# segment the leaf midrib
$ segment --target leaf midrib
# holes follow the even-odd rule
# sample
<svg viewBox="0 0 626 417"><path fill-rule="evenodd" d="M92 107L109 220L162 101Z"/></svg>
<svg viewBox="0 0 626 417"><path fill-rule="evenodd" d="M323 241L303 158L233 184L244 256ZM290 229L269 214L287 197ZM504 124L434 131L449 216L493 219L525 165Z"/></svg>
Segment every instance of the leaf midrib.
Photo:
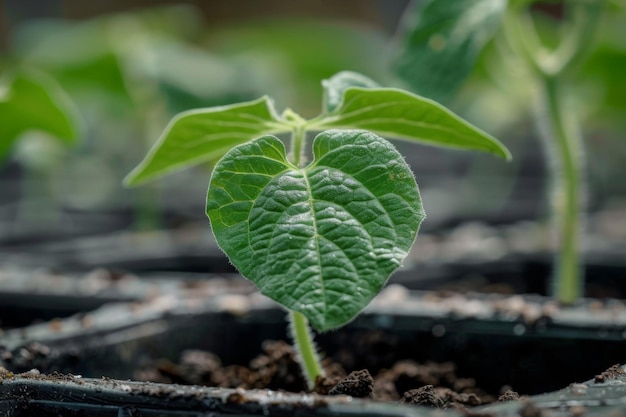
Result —
<svg viewBox="0 0 626 417"><path fill-rule="evenodd" d="M309 170L305 168L304 170L299 170L302 174L305 182L308 195L307 199L309 204L312 216L314 235L317 257L317 262L320 273L320 285L322 293L322 299L324 300L323 307L324 311L323 312L324 322L326 317L328 308L326 294L326 290L324 280L322 274L321 256L319 242L319 234L317 224L317 219L315 209L313 202L313 195L311 186L308 175L307 176Z"/></svg>

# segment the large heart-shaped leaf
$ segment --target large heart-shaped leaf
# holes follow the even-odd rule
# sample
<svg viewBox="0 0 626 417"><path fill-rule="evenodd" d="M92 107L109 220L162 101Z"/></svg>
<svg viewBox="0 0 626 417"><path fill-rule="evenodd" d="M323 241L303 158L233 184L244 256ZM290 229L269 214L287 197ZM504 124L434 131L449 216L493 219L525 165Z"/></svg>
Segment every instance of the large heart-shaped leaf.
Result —
<svg viewBox="0 0 626 417"><path fill-rule="evenodd" d="M207 210L217 242L244 276L255 282L263 293L290 309L302 312L316 329L323 331L341 326L356 316L380 290L392 272L399 266L411 247L424 215L416 182L409 168L392 144L370 132L350 130L331 130L319 134L313 142L314 160L307 168L298 168L287 160L283 143L274 136L265 136L231 149L216 166L211 179L207 200Z"/></svg>

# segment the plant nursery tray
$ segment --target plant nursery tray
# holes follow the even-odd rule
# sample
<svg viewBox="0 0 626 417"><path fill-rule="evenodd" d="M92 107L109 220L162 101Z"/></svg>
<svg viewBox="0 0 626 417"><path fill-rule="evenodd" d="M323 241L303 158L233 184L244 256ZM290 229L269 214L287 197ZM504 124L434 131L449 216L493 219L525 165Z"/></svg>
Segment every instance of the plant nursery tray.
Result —
<svg viewBox="0 0 626 417"><path fill-rule="evenodd" d="M317 341L322 352L332 359L342 356L347 345L353 357L348 367L352 369L366 368L375 371L393 365L392 360L455 362L459 375L474 377L480 387L495 392L507 384L523 394L535 394L555 390L572 382L586 379L623 360L626 349L626 309L621 301L610 300L603 303L583 300L575 306L559 307L549 297L443 294L410 291L394 284L380 294L364 313L343 329L318 335ZM228 364L245 364L258 353L264 340L287 340L285 311L257 292L239 293L218 292L210 296L163 295L148 300L105 305L91 312L6 331L2 338L1 365L15 372L24 372L36 367L42 372L72 373L86 377L135 378L137 369L161 359L176 360L185 349L199 349L213 352ZM378 336L368 343L372 331Z"/></svg>
<svg viewBox="0 0 626 417"><path fill-rule="evenodd" d="M485 407L441 410L412 405L379 402L352 398L348 396L329 396L289 393L266 390L246 390L145 383L107 379L93 379L70 375L42 375L36 372L16 375L1 370L0 381L0 411L6 417L38 416L42 417L88 415L94 417L129 417L136 416L149 417L224 416L228 415L245 416L408 416L438 416L442 417L475 416L507 417L549 415L554 417L623 415L626 411L626 378L621 374L604 380L599 374L596 378L580 383L576 383L555 392L499 403Z"/></svg>

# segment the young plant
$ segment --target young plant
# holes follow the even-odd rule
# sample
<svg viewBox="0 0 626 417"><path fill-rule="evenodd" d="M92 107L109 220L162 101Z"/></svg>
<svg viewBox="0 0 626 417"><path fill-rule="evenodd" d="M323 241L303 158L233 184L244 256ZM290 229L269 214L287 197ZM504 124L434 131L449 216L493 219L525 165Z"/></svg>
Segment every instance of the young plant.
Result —
<svg viewBox="0 0 626 417"><path fill-rule="evenodd" d="M523 78L524 92L531 91L534 95L534 102L528 106L534 113L540 136L545 143L552 186L551 203L553 222L559 246L553 276L553 294L562 304L571 304L581 296L583 287L583 274L580 258L580 228L584 221L584 155L577 117L565 103L566 86L572 74L587 57L593 46L602 11L608 1L604 0L591 1L583 0L554 1L520 0L470 0L459 2L445 2L429 0L410 12L404 44L395 64L395 73L408 83L413 91L441 100L450 99L475 66L484 46L494 37L502 66L509 65L509 71L525 69L530 78ZM543 37L539 34L535 11L543 7L557 15L561 23L543 27ZM511 84L518 84L520 80L508 79ZM549 38L555 46L549 45Z"/></svg>
<svg viewBox="0 0 626 417"><path fill-rule="evenodd" d="M253 281L263 293L288 309L295 343L307 381L311 386L322 373L307 322L320 332L341 327L358 315L379 291L410 250L424 216L417 184L409 167L393 145L378 135L457 148L485 151L510 159L507 149L492 137L459 118L437 103L401 90L378 87L373 81L357 73L343 72L325 81L323 111L319 116L307 121L289 109L278 115L268 97L249 102L185 112L175 117L145 159L126 179L126 185L140 184L169 172L195 164L219 159L210 178L206 209L217 242L243 276ZM306 165L307 135L309 131L322 131L312 142L312 161ZM289 153L276 134L290 133Z"/></svg>
<svg viewBox="0 0 626 417"><path fill-rule="evenodd" d="M0 79L0 115L2 119L0 126L0 160L6 158L14 145L23 134L32 131L44 132L64 143L72 144L77 136L77 130L73 106L66 95L54 80L40 73L33 71L20 70L12 73L4 74Z"/></svg>
<svg viewBox="0 0 626 417"><path fill-rule="evenodd" d="M48 204L45 210L41 210L41 204L29 204L51 193L49 185L51 174L58 171L62 165L62 153L58 142L64 145L74 145L78 135L78 126L75 108L66 94L55 80L38 71L22 69L16 69L1 75L0 80L0 154L0 165L12 152L15 159L19 160L24 169L24 175L21 181L22 195L16 223L20 227L33 222L54 223L59 212L52 203ZM48 202L55 202L56 198L50 198Z"/></svg>
<svg viewBox="0 0 626 417"><path fill-rule="evenodd" d="M565 304L572 304L583 294L584 278L580 256L581 246L581 227L584 223L585 168L583 144L577 117L565 103L564 92L568 77L587 56L593 44L601 13L605 2L600 0L593 2L574 1L568 4L566 16L569 20L565 34L553 49L545 46L539 37L527 9L528 5L514 3L505 19L505 35L512 53L521 59L531 71L536 90L535 118L540 136L546 143L550 163L552 188L551 203L553 222L560 249L555 259L553 289L554 294L559 301Z"/></svg>

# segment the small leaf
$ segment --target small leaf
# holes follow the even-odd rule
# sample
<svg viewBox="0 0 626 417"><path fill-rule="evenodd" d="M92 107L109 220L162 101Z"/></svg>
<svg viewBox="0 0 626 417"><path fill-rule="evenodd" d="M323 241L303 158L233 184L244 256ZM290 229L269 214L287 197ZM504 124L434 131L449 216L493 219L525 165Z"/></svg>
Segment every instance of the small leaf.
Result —
<svg viewBox="0 0 626 417"><path fill-rule="evenodd" d="M0 96L0 143L0 158L4 157L12 147L15 141L24 133L30 130L35 130L45 132L66 143L73 143L77 136L77 130L73 107L68 98L54 80L38 73L29 71L18 73L4 85L0 84L0 90L4 90Z"/></svg>
<svg viewBox="0 0 626 417"><path fill-rule="evenodd" d="M303 170L287 161L283 143L274 136L265 136L235 147L218 163L212 175L207 198L207 210L217 242L244 276L256 283L261 292L290 309L301 312L320 332L338 327L354 318L380 290L392 272L399 266L411 247L424 215L415 179L402 157L389 142L369 132L332 130L321 133L314 139L314 161Z"/></svg>
<svg viewBox="0 0 626 417"><path fill-rule="evenodd" d="M493 36L499 27L507 4L507 0L479 0L445 1L429 0L422 6L410 11L413 22L408 25L405 45L394 65L395 72L410 85L413 90L421 95L432 98L440 102L446 102L459 87L473 69L480 53L485 45Z"/></svg>
<svg viewBox="0 0 626 417"><path fill-rule="evenodd" d="M391 137L462 149L486 151L507 159L511 158L509 151L496 139L457 116L443 106L431 100L398 89L386 88L349 88L345 93L341 105L333 112L313 121L312 127L318 129L333 128L356 129L365 129L386 137Z"/></svg>
<svg viewBox="0 0 626 417"><path fill-rule="evenodd" d="M329 113L335 110L341 103L345 90L351 87L374 88L379 87L378 83L363 75L355 72L347 71L343 71L336 74L330 78L322 81L322 85L324 89L324 97L323 101L324 109L324 113Z"/></svg>
<svg viewBox="0 0 626 417"><path fill-rule="evenodd" d="M144 159L124 180L126 185L133 186L182 168L221 158L232 147L264 134L284 132L290 130L276 114L271 101L267 96L257 100L238 104L187 111L179 114L169 124L162 135Z"/></svg>

